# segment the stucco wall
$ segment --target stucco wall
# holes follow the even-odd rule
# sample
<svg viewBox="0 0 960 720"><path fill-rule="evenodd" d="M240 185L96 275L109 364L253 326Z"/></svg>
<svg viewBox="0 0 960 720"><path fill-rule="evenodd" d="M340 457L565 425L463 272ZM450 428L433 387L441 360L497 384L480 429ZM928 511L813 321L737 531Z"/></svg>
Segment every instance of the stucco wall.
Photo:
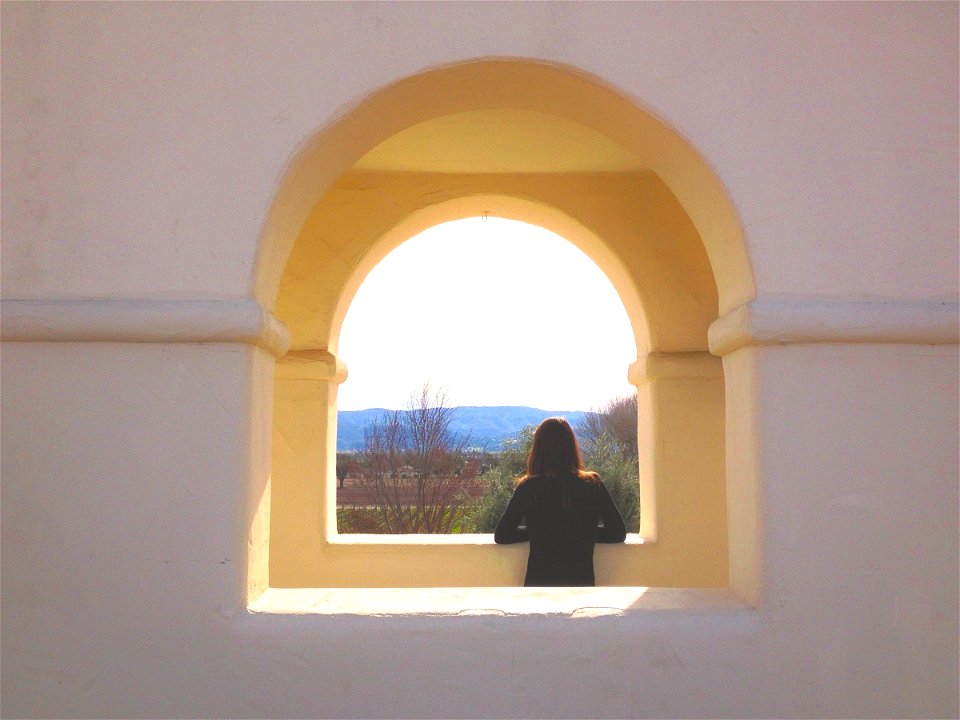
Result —
<svg viewBox="0 0 960 720"><path fill-rule="evenodd" d="M535 3L105 4L3 3L2 10L3 333L2 420L2 713L6 716L115 717L162 716L957 716L958 457L956 320L957 214L957 4L777 4ZM728 516L732 523L730 585L747 604L695 594L632 603L619 596L576 596L577 608L609 603L608 612L575 612L554 596L466 595L457 602L469 612L404 610L386 616L338 606L315 612L245 611L247 593L266 582L252 527L267 513L272 354L284 350L283 332L253 304L259 247L271 203L296 149L379 87L438 65L493 56L531 58L578 67L625 93L687 139L719 178L739 218L755 292L726 306L711 347L725 358Z"/></svg>

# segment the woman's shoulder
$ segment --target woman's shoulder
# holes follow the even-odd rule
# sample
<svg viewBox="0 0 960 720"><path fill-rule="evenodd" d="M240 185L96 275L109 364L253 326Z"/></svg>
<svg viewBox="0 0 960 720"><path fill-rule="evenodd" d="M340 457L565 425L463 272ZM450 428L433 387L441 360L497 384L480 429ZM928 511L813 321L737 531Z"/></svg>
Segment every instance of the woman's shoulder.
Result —
<svg viewBox="0 0 960 720"><path fill-rule="evenodd" d="M603 484L599 474L597 472L584 470L578 473L580 481L590 484L602 485Z"/></svg>
<svg viewBox="0 0 960 720"><path fill-rule="evenodd" d="M518 481L518 485L529 485L534 486L555 481L564 477L578 480L586 484L591 484L602 485L602 480L597 472L585 471L579 471L575 474L565 474L559 478L555 478L545 475L531 475L521 477Z"/></svg>

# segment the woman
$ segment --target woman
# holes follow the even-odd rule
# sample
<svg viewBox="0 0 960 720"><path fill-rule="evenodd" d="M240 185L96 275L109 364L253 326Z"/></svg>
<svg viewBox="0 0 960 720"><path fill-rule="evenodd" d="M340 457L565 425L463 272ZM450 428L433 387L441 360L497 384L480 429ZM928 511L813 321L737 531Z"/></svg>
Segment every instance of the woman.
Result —
<svg viewBox="0 0 960 720"><path fill-rule="evenodd" d="M624 541L626 534L624 523L604 484L596 473L585 471L575 435L569 423L563 418L547 418L536 429L527 462L527 472L519 481L509 504L495 530L495 541L500 544L530 541L530 550L524 586L595 586L593 555L595 542L616 543ZM526 527L519 526L525 517Z"/></svg>

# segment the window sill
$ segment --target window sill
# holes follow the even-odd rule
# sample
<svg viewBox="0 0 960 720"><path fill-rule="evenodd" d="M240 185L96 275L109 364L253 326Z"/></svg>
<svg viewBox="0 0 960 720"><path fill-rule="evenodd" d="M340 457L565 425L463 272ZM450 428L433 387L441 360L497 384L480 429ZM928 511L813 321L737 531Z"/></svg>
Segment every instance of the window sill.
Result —
<svg viewBox="0 0 960 720"><path fill-rule="evenodd" d="M270 588L248 606L249 617L280 616L366 616L385 617L535 616L572 619L643 614L653 612L675 612L707 614L754 611L752 607L725 589L653 588L633 587L555 588L480 587L476 588L424 588L332 589L302 588L290 589Z"/></svg>
<svg viewBox="0 0 960 720"><path fill-rule="evenodd" d="M348 546L357 545L396 545L429 546L458 545L476 546L495 545L492 533L479 534L337 534L328 538L328 544ZM637 545L652 544L656 542L655 538L646 538L636 534L628 534L624 544L629 545Z"/></svg>

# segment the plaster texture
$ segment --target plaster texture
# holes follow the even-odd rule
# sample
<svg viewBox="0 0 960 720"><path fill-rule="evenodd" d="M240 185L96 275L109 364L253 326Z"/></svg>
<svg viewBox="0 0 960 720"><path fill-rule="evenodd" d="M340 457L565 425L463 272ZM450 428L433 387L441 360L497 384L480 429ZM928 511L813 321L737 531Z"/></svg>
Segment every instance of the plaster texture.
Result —
<svg viewBox="0 0 960 720"><path fill-rule="evenodd" d="M957 305L958 7L955 3L748 4L650 3L2 3L2 15L2 504L2 716L11 717L954 717L958 716L958 407ZM368 267L414 228L496 201L504 211L562 226L609 273L633 321L640 356L630 369L648 419L639 436L652 473L641 486L656 522L630 545L605 549L600 575L624 587L532 593L494 586L515 580L523 558L484 543L367 545L330 536L330 470L337 384L350 360L336 357L337 321ZM312 258L323 281L298 285L297 256ZM712 540L699 543L680 526L707 520ZM677 492L693 477L710 484L711 492ZM324 205L343 191L347 216ZM548 137L550 153L525 152ZM358 553L334 568L329 555ZM287 587L299 572L312 582Z"/></svg>

